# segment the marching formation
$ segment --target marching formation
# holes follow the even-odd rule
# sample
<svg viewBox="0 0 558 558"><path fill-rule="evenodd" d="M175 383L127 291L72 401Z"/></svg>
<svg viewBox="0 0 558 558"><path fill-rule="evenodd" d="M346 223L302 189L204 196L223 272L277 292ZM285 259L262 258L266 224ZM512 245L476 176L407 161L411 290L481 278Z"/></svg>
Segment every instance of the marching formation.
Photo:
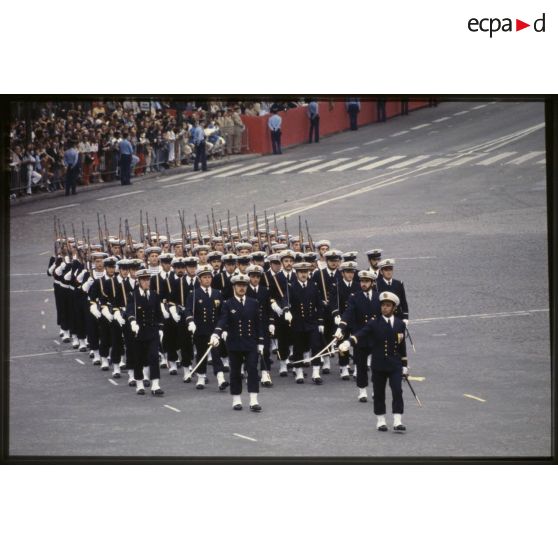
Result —
<svg viewBox="0 0 558 558"><path fill-rule="evenodd" d="M148 214L140 213L140 241L133 241L127 219L117 235L110 235L104 217L104 231L98 214L99 243L91 243L82 221L82 239L77 238L73 224L71 237L55 218L55 249L46 273L53 277L57 317L61 339L83 353L88 351L93 364L119 378L127 370L128 384L140 396L150 389L153 396L162 396L161 368L171 375L181 374L184 382L202 391L210 384L209 365L218 391L231 390L233 410L242 410L243 381L247 384L250 411L259 412L263 409L258 399L260 386L273 387L272 362L277 359L279 377L293 376L296 384L324 385L324 376L331 374L336 353L340 380L356 380L358 401L365 402L372 396L378 431L387 431L385 391L388 381L392 391L393 431L404 432L402 382L408 379L406 336L412 341L408 330L409 312L403 282L393 278L395 260L382 257L381 249L368 250L366 267L357 265L357 251L342 252L333 248L328 240L313 241L306 222L306 239L299 219L299 236L290 235L284 220L284 231L278 230L276 217L259 220L254 209L253 221L247 214L246 230L242 232L237 218L235 232L227 215L227 228L212 215L207 217L208 233L203 235L196 216L194 229L185 226L184 212L178 211L182 234L171 236L166 218L166 235L160 234L155 219L155 233L150 228Z"/></svg>

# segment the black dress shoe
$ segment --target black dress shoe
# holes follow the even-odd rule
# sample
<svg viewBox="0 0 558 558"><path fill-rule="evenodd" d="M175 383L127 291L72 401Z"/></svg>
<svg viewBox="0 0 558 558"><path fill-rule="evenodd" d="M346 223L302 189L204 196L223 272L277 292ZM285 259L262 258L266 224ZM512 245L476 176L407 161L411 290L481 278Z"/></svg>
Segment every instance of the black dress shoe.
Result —
<svg viewBox="0 0 558 558"><path fill-rule="evenodd" d="M341 379L344 381L349 381L351 380L351 376L349 375L345 375L347 376L341 376Z"/></svg>
<svg viewBox="0 0 558 558"><path fill-rule="evenodd" d="M145 390L142 388L138 390L136 390L136 394L139 395L145 395Z"/></svg>
<svg viewBox="0 0 558 558"><path fill-rule="evenodd" d="M169 368L168 367L168 363L166 362L162 362L164 363L160 364L160 368L163 369Z"/></svg>
<svg viewBox="0 0 558 558"><path fill-rule="evenodd" d="M366 403L367 401L367 397L365 396L363 396L359 398L359 402L361 402Z"/></svg>
<svg viewBox="0 0 558 558"><path fill-rule="evenodd" d="M115 373L113 373L112 376L114 378L120 378L121 376L121 374L117 372Z"/></svg>
<svg viewBox="0 0 558 558"><path fill-rule="evenodd" d="M128 382L128 386L131 387L136 387L137 383L136 380L129 380Z"/></svg>
<svg viewBox="0 0 558 558"><path fill-rule="evenodd" d="M182 380L184 381L182 382L186 383L190 383L192 380L191 376L188 376Z"/></svg>
<svg viewBox="0 0 558 558"><path fill-rule="evenodd" d="M280 377L286 377L288 376L288 372L286 371L281 371L279 374Z"/></svg>
<svg viewBox="0 0 558 558"><path fill-rule="evenodd" d="M394 427L394 431L397 432L405 432L406 430L406 426L402 424L401 425L395 426Z"/></svg>
<svg viewBox="0 0 558 558"><path fill-rule="evenodd" d="M316 378L312 378L312 382L317 385L322 385L323 383L323 379L320 377L314 377Z"/></svg>
<svg viewBox="0 0 558 558"><path fill-rule="evenodd" d="M150 380L148 380L144 379L143 382L144 387L150 387L151 383Z"/></svg>
<svg viewBox="0 0 558 558"><path fill-rule="evenodd" d="M242 404L236 404L233 406L233 410L239 411L237 410L242 410Z"/></svg>
<svg viewBox="0 0 558 558"><path fill-rule="evenodd" d="M219 385L219 390L222 391L226 390L229 386L229 382L225 380L220 384Z"/></svg>
<svg viewBox="0 0 558 558"><path fill-rule="evenodd" d="M67 338L62 340L64 341L62 342L66 343L70 343L70 338Z"/></svg>
<svg viewBox="0 0 558 558"><path fill-rule="evenodd" d="M159 388L155 390L151 390L152 395L155 396L160 396L164 395L164 391L160 388Z"/></svg>
<svg viewBox="0 0 558 558"><path fill-rule="evenodd" d="M173 375L177 375L177 370L175 369L171 370L170 370L169 374L175 376Z"/></svg>
<svg viewBox="0 0 558 558"><path fill-rule="evenodd" d="M254 404L256 405L250 405L250 411L256 412L260 412L262 411L262 407L258 404Z"/></svg>
<svg viewBox="0 0 558 558"><path fill-rule="evenodd" d="M328 368L323 368L321 372L323 373L321 374L328 374L330 373L330 369Z"/></svg>
<svg viewBox="0 0 558 558"><path fill-rule="evenodd" d="M87 348L85 347L81 347L79 350L79 352L86 352L87 350Z"/></svg>
<svg viewBox="0 0 558 558"><path fill-rule="evenodd" d="M205 385L203 384L196 384L196 389L201 390L205 389Z"/></svg>
<svg viewBox="0 0 558 558"><path fill-rule="evenodd" d="M387 425L382 425L378 427L377 426L377 430L383 432L387 431L388 429Z"/></svg>
<svg viewBox="0 0 558 558"><path fill-rule="evenodd" d="M304 379L302 378L298 378L296 381L297 384L302 384L304 383Z"/></svg>

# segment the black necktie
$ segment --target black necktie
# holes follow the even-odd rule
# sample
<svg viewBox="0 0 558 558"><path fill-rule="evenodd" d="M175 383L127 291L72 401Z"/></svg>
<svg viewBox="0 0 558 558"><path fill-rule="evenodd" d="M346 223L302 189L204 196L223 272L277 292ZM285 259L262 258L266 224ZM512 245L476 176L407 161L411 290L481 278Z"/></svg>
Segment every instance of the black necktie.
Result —
<svg viewBox="0 0 558 558"><path fill-rule="evenodd" d="M209 292L207 288L204 289L206 294L209 296Z"/></svg>

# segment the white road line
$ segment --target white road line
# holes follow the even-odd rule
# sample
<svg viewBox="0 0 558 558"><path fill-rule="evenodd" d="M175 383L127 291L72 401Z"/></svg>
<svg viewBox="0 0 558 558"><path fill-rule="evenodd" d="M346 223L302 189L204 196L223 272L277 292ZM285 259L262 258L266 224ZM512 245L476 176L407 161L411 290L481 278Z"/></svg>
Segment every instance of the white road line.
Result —
<svg viewBox="0 0 558 558"><path fill-rule="evenodd" d="M450 161L451 161L451 159L444 157L440 157L442 158L437 158L430 161L425 162L420 165L421 168L429 168L439 166Z"/></svg>
<svg viewBox="0 0 558 558"><path fill-rule="evenodd" d="M387 164L391 162L399 160L405 157L406 156L402 156L396 155L398 156L393 156L377 161L376 162L359 168L358 170L370 170Z"/></svg>
<svg viewBox="0 0 558 558"><path fill-rule="evenodd" d="M484 156L484 154L479 154L481 155L476 154L478 155L474 155L467 157L460 158L447 164L447 168L449 168L456 167L469 162L480 158Z"/></svg>
<svg viewBox="0 0 558 558"><path fill-rule="evenodd" d="M176 408L166 404L164 405L163 406L175 412L179 413L182 412L178 409L176 409Z"/></svg>
<svg viewBox="0 0 558 558"><path fill-rule="evenodd" d="M470 394L463 394L465 398L466 397L469 398L482 402L486 402L486 400Z"/></svg>
<svg viewBox="0 0 558 558"><path fill-rule="evenodd" d="M409 165L416 163L429 157L429 155L422 155L409 159L399 163L397 163L388 167L390 169L396 169L403 168Z"/></svg>
<svg viewBox="0 0 558 558"><path fill-rule="evenodd" d="M218 173L225 172L234 168L240 167L243 163L238 163L226 166L210 171L202 172L200 175L204 177L211 176ZM201 171L191 171L196 173L188 177L184 180L190 181L196 179L200 177L199 172Z"/></svg>
<svg viewBox="0 0 558 558"><path fill-rule="evenodd" d="M435 123L437 123L445 121L450 119L452 117L444 117L440 118L432 121Z"/></svg>
<svg viewBox="0 0 558 558"><path fill-rule="evenodd" d="M174 174L174 175L163 178L156 180L157 183L163 183L178 179L180 175L178 174Z"/></svg>
<svg viewBox="0 0 558 558"><path fill-rule="evenodd" d="M260 162L251 165L231 170L226 172L222 174L217 174L213 176L220 178L225 177L226 177L241 173L245 171L250 170L264 166L268 165L270 163L264 162Z"/></svg>
<svg viewBox="0 0 558 558"><path fill-rule="evenodd" d="M39 254L37 255L41 256L49 254L51 252L48 250Z"/></svg>
<svg viewBox="0 0 558 558"><path fill-rule="evenodd" d="M473 106L471 110L477 110L481 108L483 108L487 106L487 104L480 104L482 105L478 105L474 107Z"/></svg>
<svg viewBox="0 0 558 558"><path fill-rule="evenodd" d="M438 257L436 256L417 256L413 257L397 257L398 260L416 260L431 259L435 259Z"/></svg>
<svg viewBox="0 0 558 558"><path fill-rule="evenodd" d="M290 166L283 168L280 170L273 171L273 172L269 174L282 174L308 166L318 163L322 161L322 159L314 159L312 160L304 161L295 165Z"/></svg>
<svg viewBox="0 0 558 558"><path fill-rule="evenodd" d="M253 438L236 433L233 433L233 435L253 442L257 442L257 440Z"/></svg>
<svg viewBox="0 0 558 558"><path fill-rule="evenodd" d="M49 299L47 298L45 298L44 303L48 303Z"/></svg>
<svg viewBox="0 0 558 558"><path fill-rule="evenodd" d="M447 336L447 334L445 333L439 333L438 334L434 334L432 335L436 337Z"/></svg>
<svg viewBox="0 0 558 558"><path fill-rule="evenodd" d="M457 116L465 114L469 112L469 110L465 110L463 111L459 111L461 112L454 113L454 116Z"/></svg>
<svg viewBox="0 0 558 558"><path fill-rule="evenodd" d="M518 152L512 151L514 152L504 152L489 158L482 161L477 162L476 165L481 166L487 166L505 158L509 157L516 154Z"/></svg>
<svg viewBox="0 0 558 558"><path fill-rule="evenodd" d="M406 130L404 131L403 131L392 134L391 135L390 137L396 137L409 133L409 132L410 131Z"/></svg>
<svg viewBox="0 0 558 558"><path fill-rule="evenodd" d="M162 189L167 189L186 185L187 184L192 184L203 180L203 178L199 176L198 176L194 179L192 179L188 182L182 182L174 184L163 186Z"/></svg>
<svg viewBox="0 0 558 558"><path fill-rule="evenodd" d="M544 151L532 151L521 156L506 162L505 164L514 164L518 165L523 163L529 160L539 156L545 153Z"/></svg>
<svg viewBox="0 0 558 558"><path fill-rule="evenodd" d="M329 170L328 172L339 172L354 167L359 166L370 161L378 159L378 156L370 156L368 157L364 157L357 160L346 163L334 168Z"/></svg>
<svg viewBox="0 0 558 558"><path fill-rule="evenodd" d="M272 169L278 168L295 163L298 161L296 160L287 160L289 161L284 161L274 164L272 164L267 167L262 168L242 175L243 176L252 176L257 175Z"/></svg>
<svg viewBox="0 0 558 558"><path fill-rule="evenodd" d="M422 323L426 323L435 321L457 319L475 318L492 317L505 317L522 316L529 315L525 313L545 312L549 312L549 309L531 309L533 310L514 311L508 312L492 313L448 316L413 319L412 324Z"/></svg>
<svg viewBox="0 0 558 558"><path fill-rule="evenodd" d="M145 190L136 190L136 191L121 193L123 194L117 194L115 195L98 198L97 197L96 201L102 201L123 197L134 195L145 192L143 191Z"/></svg>
<svg viewBox="0 0 558 558"><path fill-rule="evenodd" d="M49 352L33 354L10 356L11 359L20 358L27 358L40 356L44 356L54 354L68 354L70 353L75 354L75 350L71 349L73 350L59 351Z"/></svg>
<svg viewBox="0 0 558 558"><path fill-rule="evenodd" d="M85 365L85 363L81 360L77 358L74 359L79 363L83 365Z"/></svg>
<svg viewBox="0 0 558 558"><path fill-rule="evenodd" d="M51 211L59 210L60 209L64 209L77 206L80 204L78 203L73 203L75 204L71 204L60 206L58 206L42 210L31 212L30 211L29 215L35 215Z"/></svg>
<svg viewBox="0 0 558 558"><path fill-rule="evenodd" d="M362 145L370 145L384 141L384 138L380 138L367 142L366 142Z"/></svg>
<svg viewBox="0 0 558 558"><path fill-rule="evenodd" d="M43 331L44 330L46 330L46 326L44 323L42 326Z"/></svg>
<svg viewBox="0 0 558 558"><path fill-rule="evenodd" d="M114 385L118 385L116 386L120 385L115 381L112 379L108 379L108 381Z"/></svg>
<svg viewBox="0 0 558 558"><path fill-rule="evenodd" d="M60 341L56 340L53 340L55 344L60 345Z"/></svg>
<svg viewBox="0 0 558 558"><path fill-rule="evenodd" d="M47 289L29 290L12 290L11 289L10 294L14 293L18 293L37 292L51 292L53 291L52 287L51 289Z"/></svg>
<svg viewBox="0 0 558 558"><path fill-rule="evenodd" d="M351 147L343 149L338 151L332 152L332 154L337 154L352 150L359 149L359 146L353 146L355 147Z"/></svg>
<svg viewBox="0 0 558 558"><path fill-rule="evenodd" d="M515 134L510 135L510 137L504 139L496 142L490 147L484 149L485 151L490 152L503 147L509 144L517 141L535 132L544 127L544 122L539 124L531 127L519 132Z"/></svg>
<svg viewBox="0 0 558 558"><path fill-rule="evenodd" d="M423 124L412 127L411 126L411 130L417 130L422 128L427 127L431 125L430 123L425 123Z"/></svg>
<svg viewBox="0 0 558 558"><path fill-rule="evenodd" d="M40 276L45 274L43 273L13 273L9 275L12 277L23 276Z"/></svg>
<svg viewBox="0 0 558 558"><path fill-rule="evenodd" d="M331 160L313 167L308 168L301 171L299 172L302 173L312 173L325 168L337 165L337 164L350 160L347 158L339 158L337 159Z"/></svg>
<svg viewBox="0 0 558 558"><path fill-rule="evenodd" d="M546 162L546 158L544 158L540 160L535 162L534 164L545 164Z"/></svg>

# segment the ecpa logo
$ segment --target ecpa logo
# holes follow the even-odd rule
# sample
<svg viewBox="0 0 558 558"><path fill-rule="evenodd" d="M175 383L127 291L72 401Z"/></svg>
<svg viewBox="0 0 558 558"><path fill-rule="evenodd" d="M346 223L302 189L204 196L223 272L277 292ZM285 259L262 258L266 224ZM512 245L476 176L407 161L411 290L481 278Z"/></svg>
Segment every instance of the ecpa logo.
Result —
<svg viewBox="0 0 558 558"><path fill-rule="evenodd" d="M490 39L495 32L513 32L514 30L511 18L484 18L480 19L472 18L468 20L468 29L472 32L488 32ZM545 12L542 16L534 21L532 26L535 32L545 32ZM532 25L516 18L515 21L515 31L520 31Z"/></svg>

